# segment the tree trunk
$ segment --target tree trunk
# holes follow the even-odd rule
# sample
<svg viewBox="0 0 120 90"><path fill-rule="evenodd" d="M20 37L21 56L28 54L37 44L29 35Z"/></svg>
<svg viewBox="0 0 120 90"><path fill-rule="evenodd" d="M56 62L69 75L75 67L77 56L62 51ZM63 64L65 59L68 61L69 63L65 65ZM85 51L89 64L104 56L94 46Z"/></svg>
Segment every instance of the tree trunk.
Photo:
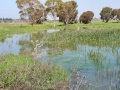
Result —
<svg viewBox="0 0 120 90"><path fill-rule="evenodd" d="M56 26L56 12L54 12L54 29Z"/></svg>

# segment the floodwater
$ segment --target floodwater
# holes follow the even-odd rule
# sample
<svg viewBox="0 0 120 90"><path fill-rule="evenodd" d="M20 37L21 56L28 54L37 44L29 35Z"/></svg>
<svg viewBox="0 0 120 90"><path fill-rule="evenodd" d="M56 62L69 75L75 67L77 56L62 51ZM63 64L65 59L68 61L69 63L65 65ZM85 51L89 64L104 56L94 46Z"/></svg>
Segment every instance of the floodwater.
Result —
<svg viewBox="0 0 120 90"><path fill-rule="evenodd" d="M69 45L67 45L67 43L59 41L60 42L55 43L55 41L45 41L45 39L49 37L46 36L53 33L58 33L59 31L60 30L53 31L55 30L47 30L47 31L35 33L33 34L25 34L13 35L13 36L6 39L5 40L4 42L0 42L0 55L13 54L17 55L22 54L27 54L32 56L39 61L46 61L56 65L68 71L69 76L72 74L73 70L77 71L81 76L85 76L87 78L84 80L84 84L86 84L86 90L120 90L120 47L102 46L94 46L87 44L82 44L80 43L74 44L74 42ZM76 80L71 79L74 81L77 80L74 78Z"/></svg>

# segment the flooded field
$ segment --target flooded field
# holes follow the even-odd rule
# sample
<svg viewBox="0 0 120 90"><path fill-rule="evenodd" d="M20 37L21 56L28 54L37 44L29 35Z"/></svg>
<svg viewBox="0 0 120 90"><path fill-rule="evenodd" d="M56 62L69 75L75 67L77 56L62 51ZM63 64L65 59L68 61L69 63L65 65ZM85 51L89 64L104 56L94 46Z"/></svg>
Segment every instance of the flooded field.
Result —
<svg viewBox="0 0 120 90"><path fill-rule="evenodd" d="M45 62L49 62L66 70L67 70L68 73L74 85L75 86L77 82L77 77L74 76L73 73L75 71L81 76L85 76L85 78L82 82L86 85L86 89L95 90L107 90L111 88L113 90L119 90L120 88L120 39L118 35L119 31L113 32L111 31L103 33L100 30L96 33L93 32L89 34L79 30L47 30L41 32L30 34L18 34L14 35L11 37L6 39L2 42L0 42L0 55L13 54L17 55L26 54L34 57L36 60ZM111 38L114 37L116 38Z"/></svg>

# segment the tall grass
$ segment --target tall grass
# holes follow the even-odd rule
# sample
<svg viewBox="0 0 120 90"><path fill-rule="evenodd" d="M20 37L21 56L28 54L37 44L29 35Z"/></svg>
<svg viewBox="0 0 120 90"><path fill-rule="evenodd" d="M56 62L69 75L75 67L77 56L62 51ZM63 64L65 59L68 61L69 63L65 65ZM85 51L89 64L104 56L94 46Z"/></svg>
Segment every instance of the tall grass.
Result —
<svg viewBox="0 0 120 90"><path fill-rule="evenodd" d="M0 90L2 89L3 90L48 90L52 89L54 90L58 90L59 86L67 81L67 75L65 71L61 69L46 63L40 63L31 59L26 56L20 56L8 55L6 56L0 56Z"/></svg>
<svg viewBox="0 0 120 90"><path fill-rule="evenodd" d="M115 30L114 29L112 30L105 30L93 31L88 29L86 30L80 29L82 30L76 31L78 30L73 30L59 31L61 32L46 35L45 41L48 42L46 41L52 42L50 43L54 45L58 44L57 45L59 44L59 46L64 47L66 46L67 48L67 45L72 46L76 46L78 44L88 44L94 46L110 46L115 47L120 46L120 31L119 29Z"/></svg>

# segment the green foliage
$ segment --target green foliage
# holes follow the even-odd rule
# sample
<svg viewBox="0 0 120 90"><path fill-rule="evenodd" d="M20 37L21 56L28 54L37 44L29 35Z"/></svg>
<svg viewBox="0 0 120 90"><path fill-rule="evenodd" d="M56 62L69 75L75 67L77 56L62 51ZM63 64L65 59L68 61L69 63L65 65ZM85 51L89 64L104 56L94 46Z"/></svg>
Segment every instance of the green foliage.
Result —
<svg viewBox="0 0 120 90"><path fill-rule="evenodd" d="M98 68L102 68L104 65L103 66L104 56L99 52L90 51L89 55L89 59L93 61L94 65Z"/></svg>
<svg viewBox="0 0 120 90"><path fill-rule="evenodd" d="M118 9L117 13L117 17L120 21L120 9Z"/></svg>
<svg viewBox="0 0 120 90"><path fill-rule="evenodd" d="M67 26L67 28L62 31L55 33L46 35L46 39L48 39L44 42L50 41L49 42L51 41L53 46L56 45L60 45L58 46L63 47L70 48L68 47L75 48L78 43L83 44L88 44L94 46L112 46L110 47L119 46L120 44L120 34L119 36L120 32L120 28L119 26L120 24L118 23L114 23L110 22L106 24L101 22L95 22L93 21L92 23L88 24L71 24ZM77 30L78 28L79 26L79 30ZM54 43L52 42L55 41ZM67 46L70 45L69 47Z"/></svg>
<svg viewBox="0 0 120 90"><path fill-rule="evenodd" d="M58 14L59 20L59 21L64 22L65 25L70 24L72 24L77 22L77 18L76 20L78 12L77 7L78 6L76 2L74 1L67 1L69 2L61 3L61 4L59 8Z"/></svg>
<svg viewBox="0 0 120 90"><path fill-rule="evenodd" d="M115 20L119 21L120 19L120 9L114 9L111 13L111 17Z"/></svg>
<svg viewBox="0 0 120 90"><path fill-rule="evenodd" d="M0 25L0 41L4 41L6 37L9 37L13 35L14 34L29 33L33 33L45 30L53 29L54 28L53 26L53 22L49 22L51 21L47 22L50 24L46 24L34 25L34 27L32 27L29 25ZM106 24L99 21L93 21L92 23L88 24L78 24L80 23L76 24L70 24L66 26L61 23L57 22L56 25L56 29L61 29L59 30L64 29L68 30L66 29L71 29L75 30L79 28L81 31L82 29L88 31L86 32L91 32L95 31L96 32L100 30L105 30L102 32L109 30L107 31L111 30L115 31L113 30L118 30L120 29L119 25L120 25L119 23L115 23L112 21Z"/></svg>
<svg viewBox="0 0 120 90"><path fill-rule="evenodd" d="M57 89L57 88L61 81L62 82L63 82L67 80L67 75L65 71L61 69L46 63L41 63L33 60L29 58L27 57L29 56L18 56L12 55L9 55L5 56L0 56L0 89L9 90L47 90L52 88L53 89Z"/></svg>
<svg viewBox="0 0 120 90"><path fill-rule="evenodd" d="M81 22L85 24L86 24L90 23L93 18L94 14L92 11L86 11L88 12L82 12L84 13L80 16L79 20L81 24Z"/></svg>
<svg viewBox="0 0 120 90"><path fill-rule="evenodd" d="M46 8L37 0L23 0L25 1L21 0L17 0L16 2L18 7L21 11L19 12L21 17L22 18L26 18L27 17L30 21L33 26L34 22L35 24L37 20L38 21L39 19L40 22L38 23L40 23L44 20L46 19L46 15L44 9Z"/></svg>
<svg viewBox="0 0 120 90"><path fill-rule="evenodd" d="M48 7L46 9L47 13L52 15L54 19L54 28L56 25L56 18L58 13L58 9L60 5L62 2L62 0L47 0L45 3L45 5Z"/></svg>
<svg viewBox="0 0 120 90"><path fill-rule="evenodd" d="M62 2L62 0L47 0L45 3L45 4L47 7L50 13L51 12L52 13L57 12L57 11L59 7Z"/></svg>
<svg viewBox="0 0 120 90"><path fill-rule="evenodd" d="M104 19L107 23L110 19L111 17L112 8L108 7L104 7L101 11L100 14L101 18L103 21L104 23Z"/></svg>
<svg viewBox="0 0 120 90"><path fill-rule="evenodd" d="M117 9L113 9L111 13L111 16L112 18L116 16L117 14Z"/></svg>

